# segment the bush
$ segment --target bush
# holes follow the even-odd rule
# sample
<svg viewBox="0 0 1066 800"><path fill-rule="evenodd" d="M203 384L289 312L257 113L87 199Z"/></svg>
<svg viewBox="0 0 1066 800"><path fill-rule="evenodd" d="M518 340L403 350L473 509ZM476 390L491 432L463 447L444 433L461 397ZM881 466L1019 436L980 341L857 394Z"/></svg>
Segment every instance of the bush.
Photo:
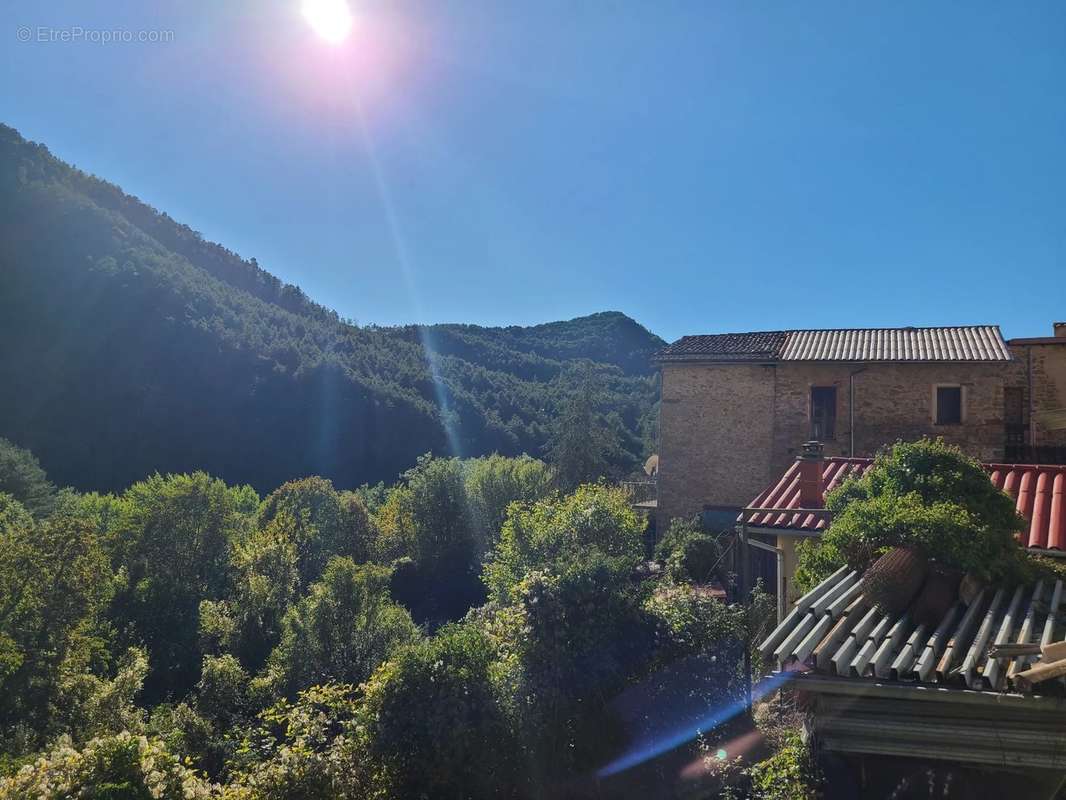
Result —
<svg viewBox="0 0 1066 800"><path fill-rule="evenodd" d="M988 580L1017 580L1027 573L1026 557L1013 536L1024 525L1009 497L994 487L981 465L940 440L923 440L911 443L897 443L889 452L880 454L862 479L849 481L828 495L826 505L833 514L832 524L819 540L807 540L800 545L797 581L802 588L811 588L843 564L861 570L893 547L912 545L928 558L944 566L970 572Z"/></svg>
<svg viewBox="0 0 1066 800"><path fill-rule="evenodd" d="M365 687L365 703L359 712L362 750L371 768L374 796L393 798L440 797L486 798L516 795L518 755L512 731L502 708L494 676L495 649L489 639L474 625L464 624L444 627L434 638L404 649L379 669Z"/></svg>
<svg viewBox="0 0 1066 800"><path fill-rule="evenodd" d="M799 734L792 734L781 749L771 757L752 766L749 772L751 783L751 797L755 800L816 800L820 795L821 777L809 748L802 741Z"/></svg>
<svg viewBox="0 0 1066 800"><path fill-rule="evenodd" d="M58 800L75 796L115 800L193 800L215 796L217 788L183 765L161 742L123 732L114 736L94 739L78 750L62 742L48 754L21 768L15 775L0 781L0 796L14 800Z"/></svg>
<svg viewBox="0 0 1066 800"><path fill-rule="evenodd" d="M357 713L355 690L350 684L329 683L300 692L295 702L282 700L259 714L259 726L246 737L232 763L233 776L223 796L228 800L332 800L336 798L362 798L367 796L363 790L364 772L361 761L353 761L349 737L354 736L353 724Z"/></svg>
<svg viewBox="0 0 1066 800"><path fill-rule="evenodd" d="M393 602L389 595L390 568L377 565L355 565L350 559L337 557L328 564L320 581L312 585L307 596L289 610L282 623L281 641L268 660L267 669L269 683L289 697L314 685L335 681L356 684L363 682L398 647L416 640L419 634L407 610Z"/></svg>
<svg viewBox="0 0 1066 800"><path fill-rule="evenodd" d="M716 578L724 585L728 582L727 577L720 568L722 563L722 550L717 537L702 530L696 520L684 520L674 519L666 533L656 546L655 555L656 559L664 563L667 575L678 581L689 581L699 583L708 583Z"/></svg>
<svg viewBox="0 0 1066 800"><path fill-rule="evenodd" d="M531 504L515 504L509 510L499 542L484 570L483 579L494 597L501 603L510 602L511 592L530 570L548 569L574 561L594 552L622 559L634 567L641 561L643 554L642 536L646 523L633 509L624 490L603 485L584 485L570 495L558 496Z"/></svg>

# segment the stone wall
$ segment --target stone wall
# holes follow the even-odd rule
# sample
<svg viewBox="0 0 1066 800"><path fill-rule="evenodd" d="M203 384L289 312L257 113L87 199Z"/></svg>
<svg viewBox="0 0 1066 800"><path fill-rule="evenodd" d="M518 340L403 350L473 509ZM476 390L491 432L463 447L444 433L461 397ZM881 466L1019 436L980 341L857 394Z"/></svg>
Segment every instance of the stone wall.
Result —
<svg viewBox="0 0 1066 800"><path fill-rule="evenodd" d="M743 506L752 499L752 486L762 488L771 478L771 461L774 377L773 366L664 364L662 371L662 400L660 412L659 489L660 527L671 518L693 516L709 505Z"/></svg>
<svg viewBox="0 0 1066 800"><path fill-rule="evenodd" d="M1023 364L887 364L845 365L780 362L776 364L663 364L660 430L659 525L672 518L693 515L708 506L745 506L786 470L810 435L810 391L812 386L836 386L836 422L834 438L825 442L826 455L849 455L851 448L849 376L855 372L854 456L867 456L897 440L939 435L982 460L1003 460L1005 439L1003 385L1025 385L1025 372ZM963 422L959 425L935 425L934 400L936 384L963 386Z"/></svg>
<svg viewBox="0 0 1066 800"><path fill-rule="evenodd" d="M1031 375L1032 395L1025 393L1026 411L1032 413L1032 418L1027 414L1026 420L1031 426L1029 445L1066 447L1066 429L1041 424L1042 413L1066 410L1066 337L1060 335L1061 342L1012 344L1010 348L1016 359L1016 385L1025 386Z"/></svg>

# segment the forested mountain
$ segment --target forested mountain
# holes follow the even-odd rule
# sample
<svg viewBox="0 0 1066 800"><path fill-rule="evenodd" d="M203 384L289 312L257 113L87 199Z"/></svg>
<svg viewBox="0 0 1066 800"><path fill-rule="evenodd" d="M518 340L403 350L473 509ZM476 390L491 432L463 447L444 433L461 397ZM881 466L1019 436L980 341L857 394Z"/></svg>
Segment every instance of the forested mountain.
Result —
<svg viewBox="0 0 1066 800"><path fill-rule="evenodd" d="M300 474L325 474L343 487L393 478L425 452L469 456L493 452L542 454L556 411L577 391L593 391L598 409L617 436L615 467L623 471L645 454L657 389L648 356L664 342L624 315L612 312L527 328L486 328L468 325L357 327L260 268L108 183L57 160L44 146L26 141L12 128L0 126L0 434L34 451L56 482L86 489L119 489L148 473L201 469L266 490Z"/></svg>

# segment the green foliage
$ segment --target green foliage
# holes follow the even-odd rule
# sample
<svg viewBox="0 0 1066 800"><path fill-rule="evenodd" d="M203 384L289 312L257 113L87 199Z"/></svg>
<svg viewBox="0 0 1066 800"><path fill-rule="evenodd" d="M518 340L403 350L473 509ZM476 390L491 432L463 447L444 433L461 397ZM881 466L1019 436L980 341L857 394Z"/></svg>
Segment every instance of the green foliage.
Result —
<svg viewBox="0 0 1066 800"><path fill-rule="evenodd" d="M130 487L125 494L122 514L116 525L114 558L125 570L128 584L115 598L111 615L125 642L147 646L151 668L144 688L150 703L169 695L183 696L198 679L202 655L199 643L199 615L201 601L226 598L232 588L230 567L231 545L243 536L243 519L237 511L236 498L223 482L199 472L189 475L153 476Z"/></svg>
<svg viewBox="0 0 1066 800"><path fill-rule="evenodd" d="M301 691L294 702L282 700L261 712L258 726L245 737L232 763L233 775L223 794L226 800L332 800L336 798L362 798L368 796L362 791L365 769L361 762L351 759L351 744L343 734L352 736L358 705L352 685L329 683Z"/></svg>
<svg viewBox="0 0 1066 800"><path fill-rule="evenodd" d="M509 458L495 454L487 457L468 460L464 465L464 482L476 549L481 554L491 551L497 542L511 502L531 503L543 499L551 493L551 475L546 463L524 455L518 458Z"/></svg>
<svg viewBox="0 0 1066 800"><path fill-rule="evenodd" d="M60 800L71 797L88 797L106 800L194 800L216 796L215 788L185 766L158 741L124 732L113 736L91 740L80 750L62 742L45 756L24 767L14 775L0 781L0 796L14 800Z"/></svg>
<svg viewBox="0 0 1066 800"><path fill-rule="evenodd" d="M256 529L247 539L236 546L231 558L236 582L230 598L216 601L204 600L200 606L200 631L207 650L226 650L237 654L243 664L254 670L259 669L280 638L282 618L296 599L300 585L298 558L299 525L290 513L283 511L276 514L264 527Z"/></svg>
<svg viewBox="0 0 1066 800"><path fill-rule="evenodd" d="M556 486L563 491L571 491L583 483L594 482L602 478L608 473L611 457L619 446L612 428L606 424L597 409L599 398L590 372L586 372L581 383L562 407L553 424L546 450Z"/></svg>
<svg viewBox="0 0 1066 800"><path fill-rule="evenodd" d="M642 558L645 520L633 510L624 490L603 485L586 485L567 496L557 496L538 502L512 505L509 510L499 542L484 569L483 579L498 602L508 603L512 591L529 571L538 568L552 568L593 551L623 560L626 568L632 569Z"/></svg>
<svg viewBox="0 0 1066 800"><path fill-rule="evenodd" d="M418 639L418 631L406 609L392 602L389 593L390 568L373 565L356 565L349 558L335 557L327 566L320 581L312 585L307 596L288 611L283 620L280 642L269 658L267 667L269 683L289 697L318 683L333 681L357 684L362 682L398 647Z"/></svg>
<svg viewBox="0 0 1066 800"><path fill-rule="evenodd" d="M675 580L707 583L716 578L724 587L728 582L723 565L722 550L717 537L702 530L697 520L685 520L675 519L656 546L655 557L665 565L667 575Z"/></svg>
<svg viewBox="0 0 1066 800"><path fill-rule="evenodd" d="M311 477L288 482L267 496L259 509L257 523L260 529L266 528L280 513L288 516L289 534L299 558L298 564L301 581L305 585L318 578L331 556L344 556L360 562L368 560L375 535L365 506L360 498L350 492L344 495L337 492L330 481L319 477Z"/></svg>
<svg viewBox="0 0 1066 800"><path fill-rule="evenodd" d="M781 749L771 757L752 766L749 771L752 800L817 800L821 795L820 789L822 779L809 748L803 743L798 734L792 734Z"/></svg>
<svg viewBox="0 0 1066 800"><path fill-rule="evenodd" d="M538 781L576 774L604 760L621 743L622 735L608 708L607 700L617 694L646 665L654 634L643 610L641 589L630 580L631 570L627 560L591 550L554 565L554 572L532 570L519 582L513 592L519 612L506 647L516 654L516 696L525 699L518 716L523 745L538 768Z"/></svg>
<svg viewBox="0 0 1066 800"><path fill-rule="evenodd" d="M38 524L14 498L0 493L0 728L6 737L24 728L40 735L50 734L52 712L60 693L63 674L83 666L97 646L92 622L109 598L112 588L107 558L92 527L83 520L57 515Z"/></svg>
<svg viewBox="0 0 1066 800"><path fill-rule="evenodd" d="M640 579L644 520L633 511L624 492L600 483L561 496L548 488L548 469L539 461L496 456L470 461L424 458L367 515L362 493L337 492L323 479L294 480L260 502L248 487L230 488L204 473L151 477L118 496L59 492L51 515L38 521L16 500L0 493L0 731L0 797L223 797L233 800L297 798L518 797L551 796L572 779L615 758L626 736L614 702L635 683L649 684L656 698L679 698L692 708L718 704L735 694L743 636L753 620L690 584ZM435 623L466 614L465 620L424 636L397 597L416 609L429 595ZM466 599L459 594L464 580L474 579L495 525L503 526L483 574L494 598L482 606L484 585ZM702 683L678 686L666 678L675 664L698 665ZM355 563L353 551L382 557L394 543L401 558L393 564Z"/></svg>
<svg viewBox="0 0 1066 800"><path fill-rule="evenodd" d="M945 566L971 572L989 580L1015 580L1026 574L1026 560L1013 535L1023 526L1011 500L994 487L980 464L940 440L924 440L896 444L889 452L879 455L873 467L859 480L849 481L827 496L826 505L833 513L832 525L819 540L809 540L799 546L798 584L810 588L843 564L862 569L894 546L913 545L929 558Z"/></svg>
<svg viewBox="0 0 1066 800"><path fill-rule="evenodd" d="M48 479L35 456L29 451L18 446L6 439L0 437L0 493L9 495L18 501L34 516L42 517L51 512L54 502L55 487Z"/></svg>
<svg viewBox="0 0 1066 800"><path fill-rule="evenodd" d="M517 792L518 751L510 725L502 706L494 673L495 649L489 639L472 624L445 626L434 637L403 650L377 671L366 687L365 700L359 710L360 752L372 777L371 794L387 798L434 797L488 798L514 796Z"/></svg>

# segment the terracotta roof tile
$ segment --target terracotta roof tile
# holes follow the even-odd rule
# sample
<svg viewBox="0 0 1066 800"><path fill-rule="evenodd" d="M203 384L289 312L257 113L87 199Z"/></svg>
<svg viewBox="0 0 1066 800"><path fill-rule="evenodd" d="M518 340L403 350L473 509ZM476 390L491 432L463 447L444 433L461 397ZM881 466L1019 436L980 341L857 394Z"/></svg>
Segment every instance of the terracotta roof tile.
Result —
<svg viewBox="0 0 1066 800"><path fill-rule="evenodd" d="M1028 527L1019 537L1021 545L1030 548L1066 551L1066 466L1045 465L985 464L993 484L1011 497L1018 511L1028 521ZM738 521L747 515L749 525L815 535L827 526L827 515L775 513L751 514L750 509L768 508L781 509L799 509L799 462L795 462L774 485L768 488L751 502ZM872 459L852 459L835 457L825 459L823 469L823 490L827 492L837 487L848 477L861 477L873 464Z"/></svg>

